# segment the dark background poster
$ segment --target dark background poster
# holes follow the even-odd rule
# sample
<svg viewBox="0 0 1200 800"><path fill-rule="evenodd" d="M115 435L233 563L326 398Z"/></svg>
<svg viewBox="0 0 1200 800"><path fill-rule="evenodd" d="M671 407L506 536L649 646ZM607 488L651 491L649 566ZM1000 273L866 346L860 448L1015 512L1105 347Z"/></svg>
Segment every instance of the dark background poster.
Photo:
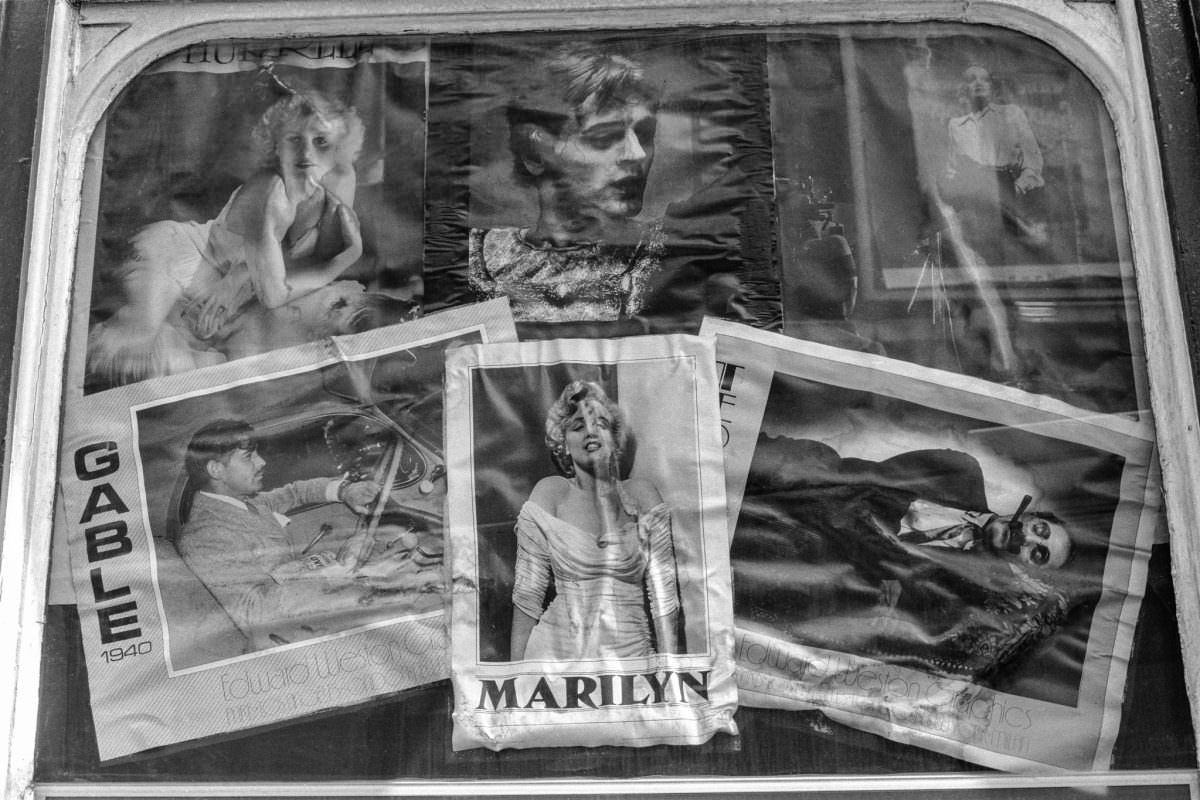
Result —
<svg viewBox="0 0 1200 800"><path fill-rule="evenodd" d="M1004 426L868 392L828 386L776 373L770 389L732 550L737 624L817 647L856 654L942 676L960 678L1013 695L1074 707L1077 703L1093 618L1102 590L1112 530L1127 517L1117 517L1126 460L1119 455L1026 429ZM1070 554L1061 569L1023 567L1036 582L1028 583L1001 559L983 551L935 547L908 549L881 534L871 516L899 501L901 509L913 498L961 509L1012 515L1026 493L1033 499L1029 511L1051 512L1072 538Z"/></svg>
<svg viewBox="0 0 1200 800"><path fill-rule="evenodd" d="M695 330L706 313L773 328L779 326L778 283L772 259L771 222L772 209L771 156L763 38L700 33L683 35L589 33L582 36L518 36L471 40L435 40L431 56L429 189L426 249L426 303L430 310L478 299L468 280L468 241L471 230L530 227L540 219L537 191L516 179L506 107L519 98L548 53L559 47L587 48L634 63L657 96L652 158L646 172L642 208L635 221L647 227L660 227L665 239L665 250L641 308L618 319L545 322L516 313L525 337L608 336L635 333Z"/></svg>
<svg viewBox="0 0 1200 800"><path fill-rule="evenodd" d="M273 145L255 141L255 129L269 108L291 96L318 96L351 109L361 123L362 149L352 163L352 210L361 231L362 255L322 289L271 311L254 298L214 334L196 334L190 344L204 362L219 362L337 334L351 333L412 318L418 312L421 293L427 49L424 41L328 40L279 43L233 42L196 44L162 60L132 81L111 106L93 144L100 177L89 323L93 334L139 292L156 291L166 298L181 291L168 283L182 278L176 263L198 257L220 271L248 258L219 230L235 192L264 171L264 151ZM126 276L146 255L134 248L135 237L150 224L173 222L169 257L157 245L155 264ZM163 324L191 336L197 327L188 319L196 287L184 287ZM86 389L94 392L131 379L107 374L90 346ZM137 379L186 370L157 366ZM321 243L318 258L339 248Z"/></svg>
<svg viewBox="0 0 1200 800"><path fill-rule="evenodd" d="M786 334L1002 382L1099 411L1130 411L1148 406L1140 381L1141 346L1118 154L1111 120L1099 91L1078 68L1044 44L1008 31L941 25L861 25L776 38L768 45L778 230ZM968 78L973 71L986 75L987 107L975 107Z"/></svg>

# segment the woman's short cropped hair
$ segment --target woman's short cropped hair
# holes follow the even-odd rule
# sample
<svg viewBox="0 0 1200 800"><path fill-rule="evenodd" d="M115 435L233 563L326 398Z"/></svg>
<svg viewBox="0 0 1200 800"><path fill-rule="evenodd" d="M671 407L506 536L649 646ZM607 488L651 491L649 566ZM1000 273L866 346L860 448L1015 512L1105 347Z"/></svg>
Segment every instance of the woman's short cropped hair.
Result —
<svg viewBox="0 0 1200 800"><path fill-rule="evenodd" d="M524 165L525 160L536 157L531 135L540 128L555 137L561 136L572 125L580 125L587 114L599 113L624 104L638 102L657 107L659 93L645 78L642 66L631 58L588 43L575 42L560 45L538 60L525 72L506 109L515 174L520 183L532 183L535 178Z"/></svg>

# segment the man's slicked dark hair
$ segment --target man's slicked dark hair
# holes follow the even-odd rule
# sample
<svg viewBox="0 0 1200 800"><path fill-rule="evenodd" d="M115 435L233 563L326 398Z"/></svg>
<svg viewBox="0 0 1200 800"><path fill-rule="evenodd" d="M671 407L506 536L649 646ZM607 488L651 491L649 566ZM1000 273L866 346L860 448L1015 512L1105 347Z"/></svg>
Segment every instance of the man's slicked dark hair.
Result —
<svg viewBox="0 0 1200 800"><path fill-rule="evenodd" d="M209 423L195 432L189 443L185 454L184 463L191 484L197 489L206 486L209 480L206 466L209 461L221 459L238 449L250 449L254 447L253 428L249 423L239 419L221 419Z"/></svg>

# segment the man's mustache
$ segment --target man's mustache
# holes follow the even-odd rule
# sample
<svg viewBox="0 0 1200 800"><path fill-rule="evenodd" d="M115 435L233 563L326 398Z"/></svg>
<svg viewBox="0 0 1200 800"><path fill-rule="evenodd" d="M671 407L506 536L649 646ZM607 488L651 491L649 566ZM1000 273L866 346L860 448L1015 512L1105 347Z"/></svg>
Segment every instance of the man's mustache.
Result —
<svg viewBox="0 0 1200 800"><path fill-rule="evenodd" d="M610 184L624 193L628 194L637 193L639 194L644 191L646 182L645 175L641 173L637 173L617 180Z"/></svg>

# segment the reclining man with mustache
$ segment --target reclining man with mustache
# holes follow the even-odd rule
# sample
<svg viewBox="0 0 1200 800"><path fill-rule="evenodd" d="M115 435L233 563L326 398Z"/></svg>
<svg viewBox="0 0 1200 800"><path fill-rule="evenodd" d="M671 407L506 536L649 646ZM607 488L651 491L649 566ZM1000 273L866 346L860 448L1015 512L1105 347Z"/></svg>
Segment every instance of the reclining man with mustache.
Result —
<svg viewBox="0 0 1200 800"><path fill-rule="evenodd" d="M952 450L913 450L882 461L843 457L823 442L762 435L759 440L731 550L738 625L783 631L793 640L825 649L859 654L944 675L981 679L998 671L1064 623L1069 610L1087 588L1069 569L1073 547L1070 531L1051 513L1028 511L1029 498L1010 514L990 510L979 460L964 452Z"/></svg>

